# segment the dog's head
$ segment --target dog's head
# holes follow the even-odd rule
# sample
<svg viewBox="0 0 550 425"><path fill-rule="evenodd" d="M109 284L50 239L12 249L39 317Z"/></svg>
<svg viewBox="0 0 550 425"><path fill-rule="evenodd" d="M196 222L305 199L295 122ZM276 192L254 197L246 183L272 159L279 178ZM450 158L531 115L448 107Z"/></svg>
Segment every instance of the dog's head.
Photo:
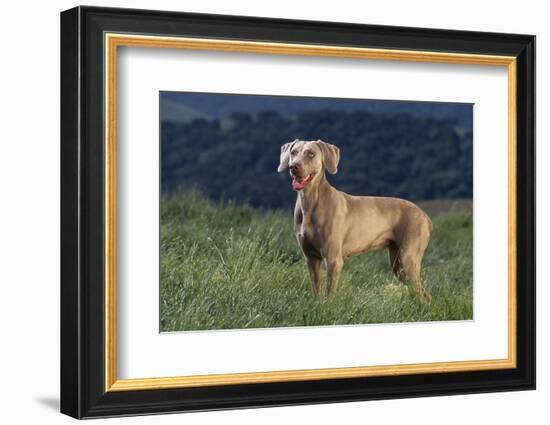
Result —
<svg viewBox="0 0 550 425"><path fill-rule="evenodd" d="M319 140L315 141L302 141L297 139L292 142L284 144L281 148L280 165L279 163L278 172L282 172L289 168L292 179L292 185L294 189L298 191L303 189L319 178L323 174L325 169L331 174L336 174L340 156L339 148L334 145Z"/></svg>

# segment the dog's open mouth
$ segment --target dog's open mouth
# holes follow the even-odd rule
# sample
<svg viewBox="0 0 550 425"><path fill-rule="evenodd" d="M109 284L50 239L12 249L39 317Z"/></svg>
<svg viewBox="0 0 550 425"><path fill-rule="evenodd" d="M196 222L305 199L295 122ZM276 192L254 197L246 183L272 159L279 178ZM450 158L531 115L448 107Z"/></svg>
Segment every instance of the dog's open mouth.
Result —
<svg viewBox="0 0 550 425"><path fill-rule="evenodd" d="M294 190L302 190L313 178L315 174L313 173L306 176L300 176L292 175L292 186Z"/></svg>

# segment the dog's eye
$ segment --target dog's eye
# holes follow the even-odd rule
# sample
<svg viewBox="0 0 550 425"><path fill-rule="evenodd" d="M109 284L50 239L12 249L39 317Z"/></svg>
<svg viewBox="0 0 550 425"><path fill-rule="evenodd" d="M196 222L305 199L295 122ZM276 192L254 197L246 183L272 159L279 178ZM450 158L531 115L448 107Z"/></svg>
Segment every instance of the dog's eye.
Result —
<svg viewBox="0 0 550 425"><path fill-rule="evenodd" d="M309 157L312 158L315 156L315 153L311 151L309 151L308 154Z"/></svg>
<svg viewBox="0 0 550 425"><path fill-rule="evenodd" d="M297 151L295 150L291 150L290 154L292 155L296 155Z"/></svg>

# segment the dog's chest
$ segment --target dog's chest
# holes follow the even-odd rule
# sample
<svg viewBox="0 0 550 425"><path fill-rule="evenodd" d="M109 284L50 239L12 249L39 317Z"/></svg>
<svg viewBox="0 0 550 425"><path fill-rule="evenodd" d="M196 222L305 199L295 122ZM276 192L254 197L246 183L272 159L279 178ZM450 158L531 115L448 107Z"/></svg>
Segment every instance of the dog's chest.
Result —
<svg viewBox="0 0 550 425"><path fill-rule="evenodd" d="M295 224L295 231L297 239L303 250L315 250L320 252L322 245L322 235L320 229L320 225L314 211L310 213L305 213L299 210L296 217Z"/></svg>

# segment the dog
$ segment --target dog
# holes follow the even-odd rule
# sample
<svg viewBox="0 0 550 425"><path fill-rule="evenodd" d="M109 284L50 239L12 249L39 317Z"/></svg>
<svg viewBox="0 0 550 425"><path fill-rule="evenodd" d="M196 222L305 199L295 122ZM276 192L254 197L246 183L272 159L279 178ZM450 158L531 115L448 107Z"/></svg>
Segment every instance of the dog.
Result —
<svg viewBox="0 0 550 425"><path fill-rule="evenodd" d="M433 226L427 214L412 202L400 198L369 196L353 196L336 189L328 182L324 171L336 175L340 158L339 147L319 140L307 141L296 140L281 146L279 173L289 169L293 189L298 192L294 213L294 229L297 240L306 260L311 280L313 294L317 297L334 295L345 259L358 254L387 248L391 267L397 278L403 283L412 283L422 302L430 302L431 296L422 285L420 275L422 258L428 245ZM323 260L326 266L326 290L321 289Z"/></svg>

